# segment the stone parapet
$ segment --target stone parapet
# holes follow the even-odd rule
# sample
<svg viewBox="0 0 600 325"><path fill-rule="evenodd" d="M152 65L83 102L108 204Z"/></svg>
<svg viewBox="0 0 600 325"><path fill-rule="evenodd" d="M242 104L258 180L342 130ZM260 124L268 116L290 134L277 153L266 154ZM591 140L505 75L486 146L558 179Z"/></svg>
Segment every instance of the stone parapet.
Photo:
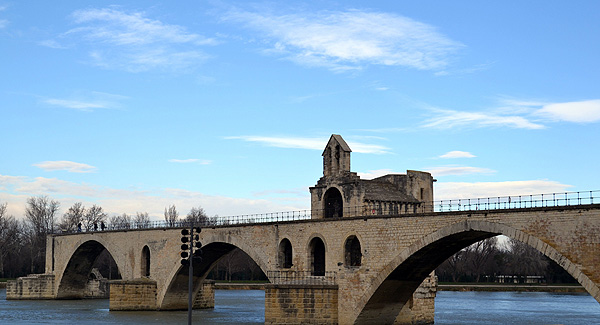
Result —
<svg viewBox="0 0 600 325"><path fill-rule="evenodd" d="M54 286L55 276L52 274L34 274L23 277L14 280L7 281L7 285L6 300L32 300L55 299Z"/></svg>
<svg viewBox="0 0 600 325"><path fill-rule="evenodd" d="M109 310L114 311L130 311L153 310L157 310L157 283L153 280L142 278L143 279L125 280L118 280L110 281L110 287Z"/></svg>
<svg viewBox="0 0 600 325"><path fill-rule="evenodd" d="M265 324L338 324L338 285L303 285L283 284L265 285Z"/></svg>

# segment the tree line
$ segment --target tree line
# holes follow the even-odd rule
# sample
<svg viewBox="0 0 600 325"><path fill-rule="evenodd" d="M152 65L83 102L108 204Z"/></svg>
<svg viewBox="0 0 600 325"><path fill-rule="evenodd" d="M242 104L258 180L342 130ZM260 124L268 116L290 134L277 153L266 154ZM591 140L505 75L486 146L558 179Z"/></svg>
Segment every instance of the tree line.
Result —
<svg viewBox="0 0 600 325"><path fill-rule="evenodd" d="M75 202L63 215L59 216L60 203L46 196L36 196L27 198L25 212L23 218L17 219L14 215L7 215L7 203L0 203L0 278L14 278L37 273L45 273L46 238L48 234L59 232L90 231L102 230L101 224L106 227L117 226L121 228L128 225L142 226L151 224L148 212L138 212L134 215L124 214L109 216L102 207L95 204L90 207L84 206L82 202ZM166 223L172 225L181 220L204 224L215 218L209 218L202 207L193 207L182 220L174 204L165 208L164 217Z"/></svg>
<svg viewBox="0 0 600 325"><path fill-rule="evenodd" d="M545 283L576 283L578 282L556 263L532 247L517 240L508 238L503 242L499 242L498 237L493 237L478 242L456 253L441 264L436 270L439 282L501 282L508 276L511 282L523 283L527 282L527 277L536 276L538 281Z"/></svg>

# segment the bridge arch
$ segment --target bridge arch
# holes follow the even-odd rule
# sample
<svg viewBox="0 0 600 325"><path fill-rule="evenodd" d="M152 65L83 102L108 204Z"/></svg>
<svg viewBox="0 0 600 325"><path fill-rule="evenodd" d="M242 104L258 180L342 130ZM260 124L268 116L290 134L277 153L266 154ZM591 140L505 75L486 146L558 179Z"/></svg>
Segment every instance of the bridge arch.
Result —
<svg viewBox="0 0 600 325"><path fill-rule="evenodd" d="M291 243L288 238L284 238L279 242L278 257L278 268L290 269L293 265L293 248Z"/></svg>
<svg viewBox="0 0 600 325"><path fill-rule="evenodd" d="M151 261L151 253L149 248L148 245L145 245L142 250L140 267L141 265L141 277L150 277Z"/></svg>
<svg viewBox="0 0 600 325"><path fill-rule="evenodd" d="M571 275L593 296L598 300L598 293L600 289L581 271L579 267L554 248L536 237L504 224L478 220L472 221L467 220L448 226L425 236L398 254L382 271L380 276L376 278L372 285L365 293L361 299L356 323L369 323L373 320L383 324L392 324L421 282L442 262L460 250L478 241L498 235L504 235L527 244L539 251L562 267Z"/></svg>
<svg viewBox="0 0 600 325"><path fill-rule="evenodd" d="M112 249L109 249L107 243L97 237L95 240L88 240L75 247L69 258L64 270L57 274L61 274L56 280L58 284L56 294L56 299L76 299L83 298L89 275L95 262L102 252L106 250L111 258L115 263L120 275L123 269L123 263L116 259Z"/></svg>
<svg viewBox="0 0 600 325"><path fill-rule="evenodd" d="M219 260L232 251L237 248L241 250L249 256L259 267L266 276L268 268L262 257L253 249L243 243L239 243L232 239L232 242L216 241L210 242L202 245L202 261L193 261L193 291L195 296L201 288L202 282ZM188 284L189 268L178 263L170 272L166 285L163 291L158 293L157 298L157 305L159 310L186 310L188 307Z"/></svg>

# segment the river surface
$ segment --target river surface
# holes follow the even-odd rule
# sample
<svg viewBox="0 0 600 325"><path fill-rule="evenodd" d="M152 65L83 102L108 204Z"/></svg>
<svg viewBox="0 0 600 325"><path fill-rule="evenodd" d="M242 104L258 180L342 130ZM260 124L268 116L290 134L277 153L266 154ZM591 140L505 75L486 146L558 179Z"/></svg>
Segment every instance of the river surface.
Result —
<svg viewBox="0 0 600 325"><path fill-rule="evenodd" d="M442 291L437 293L435 321L439 324L600 324L600 304L588 294L529 292L462 292ZM167 312L108 312L108 300L57 300L35 301L6 301L6 289L0 289L0 324L124 324L187 324L187 311ZM194 310L192 321L196 324L262 324L264 320L264 291L256 290L215 290L215 310Z"/></svg>

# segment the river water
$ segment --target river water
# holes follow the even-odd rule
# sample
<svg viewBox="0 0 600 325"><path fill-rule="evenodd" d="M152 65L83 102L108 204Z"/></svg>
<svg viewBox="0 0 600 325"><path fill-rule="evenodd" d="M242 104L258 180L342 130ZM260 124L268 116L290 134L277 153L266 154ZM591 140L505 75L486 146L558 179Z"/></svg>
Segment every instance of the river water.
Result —
<svg viewBox="0 0 600 325"><path fill-rule="evenodd" d="M600 324L600 304L588 294L529 292L460 292L442 291L437 293L435 319L437 324L580 324L585 325ZM187 324L187 311L167 312L108 312L108 300L57 300L35 301L6 301L6 289L0 289L0 324L124 324ZM217 290L215 294L215 310L194 310L192 321L196 324L262 324L264 320L264 291L256 290Z"/></svg>

